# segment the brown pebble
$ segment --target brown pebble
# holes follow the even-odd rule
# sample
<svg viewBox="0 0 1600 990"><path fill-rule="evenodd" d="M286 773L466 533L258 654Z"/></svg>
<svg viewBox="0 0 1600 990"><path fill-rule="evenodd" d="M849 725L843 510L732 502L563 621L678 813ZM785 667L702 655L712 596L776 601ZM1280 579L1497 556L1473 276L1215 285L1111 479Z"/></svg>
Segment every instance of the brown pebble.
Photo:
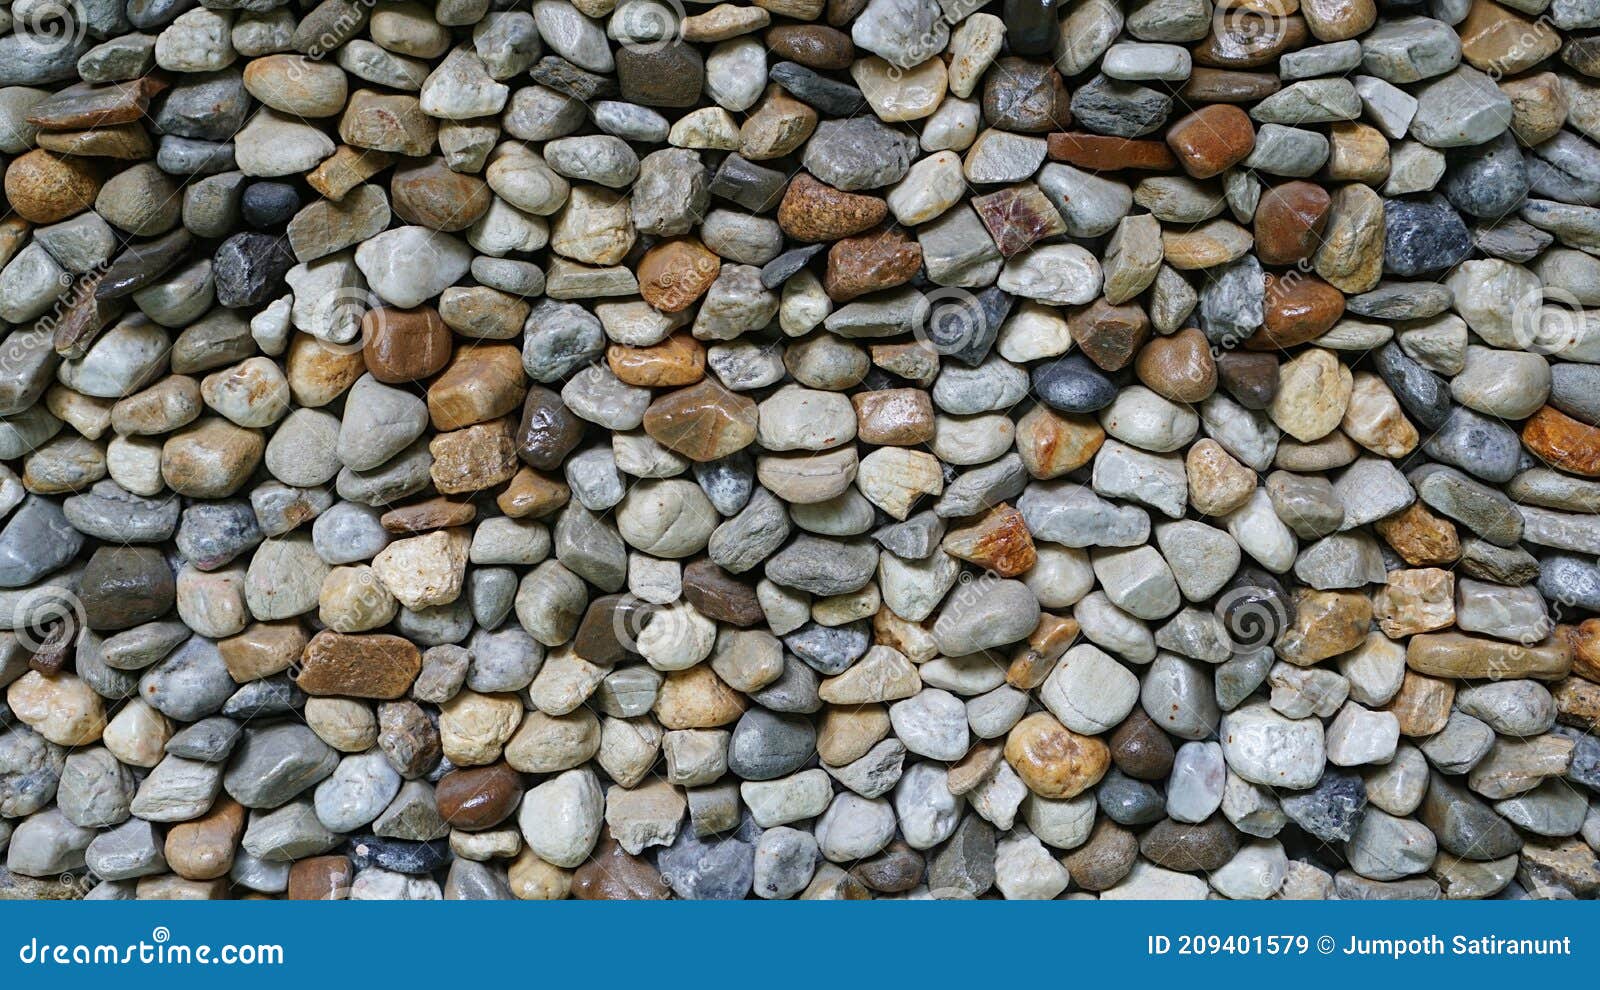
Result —
<svg viewBox="0 0 1600 990"><path fill-rule="evenodd" d="M1200 402L1215 391L1217 383L1217 365L1211 353L1211 345L1202 332L1190 326L1170 336L1153 338L1140 350L1135 363L1135 370L1139 380L1154 391L1175 402L1186 403Z"/></svg>
<svg viewBox="0 0 1600 990"><path fill-rule="evenodd" d="M705 375L705 347L687 333L676 333L656 345L642 347L614 344L607 348L606 355L608 365L614 374L626 384L653 388L694 384Z"/></svg>
<svg viewBox="0 0 1600 990"><path fill-rule="evenodd" d="M1282 53L1303 47L1308 33L1305 20L1299 16L1283 16L1281 12L1265 14L1250 10L1241 9L1228 12L1232 16L1213 18L1211 33L1191 50L1195 65L1234 69L1250 69L1268 65Z"/></svg>
<svg viewBox="0 0 1600 990"><path fill-rule="evenodd" d="M607 831L602 831L602 838L587 861L573 872L571 882L571 897L583 900L667 900L671 892L658 871L644 859L628 854Z"/></svg>
<svg viewBox="0 0 1600 990"><path fill-rule="evenodd" d="M540 471L558 470L566 456L581 442L585 424L567 408L557 393L539 385L528 388L520 422L515 435L518 455L524 463Z"/></svg>
<svg viewBox="0 0 1600 990"><path fill-rule="evenodd" d="M804 241L832 241L868 230L883 221L887 215L887 203L881 198L838 190L821 182L806 172L800 172L790 182L778 207L777 219L783 232L794 239Z"/></svg>
<svg viewBox="0 0 1600 990"><path fill-rule="evenodd" d="M1106 890L1121 882L1131 870L1138 857L1138 839L1133 833L1104 815L1100 815L1086 842L1066 855L1062 860L1076 886L1094 892Z"/></svg>
<svg viewBox="0 0 1600 990"><path fill-rule="evenodd" d="M1007 56L999 59L985 75L981 103L983 117L989 126L1012 132L1039 133L1064 130L1072 121L1067 88L1059 72L1047 61Z"/></svg>
<svg viewBox="0 0 1600 990"><path fill-rule="evenodd" d="M666 313L678 313L693 306L715 281L720 269L720 258L695 238L681 237L659 242L648 250L639 263L636 274L640 293L652 307Z"/></svg>
<svg viewBox="0 0 1600 990"><path fill-rule="evenodd" d="M232 679L240 684L274 675L286 669L299 660L308 638L296 619L276 622L254 623L237 635L220 640L217 645L221 658Z"/></svg>
<svg viewBox="0 0 1600 990"><path fill-rule="evenodd" d="M1096 737L1081 735L1067 728L1046 712L1038 712L1028 716L1011 729L1006 741L1005 758L1030 790L1044 798L1071 799L1100 781L1109 765L1109 751L1104 742Z"/></svg>
<svg viewBox="0 0 1600 990"><path fill-rule="evenodd" d="M1128 169L1155 171L1171 171L1176 169L1178 164L1170 149L1159 140L1141 140L1078 132L1052 133L1048 139L1048 153L1051 159L1066 162L1080 168L1092 171L1117 171Z"/></svg>
<svg viewBox="0 0 1600 990"><path fill-rule="evenodd" d="M1150 334L1150 323L1142 307L1135 303L1112 305L1101 298L1068 316L1068 325L1072 340L1087 357L1105 371L1118 371L1128 365Z"/></svg>
<svg viewBox="0 0 1600 990"><path fill-rule="evenodd" d="M708 618L742 627L750 627L760 625L765 618L754 588L740 580L706 558L689 563L682 571L682 596L699 612Z"/></svg>
<svg viewBox="0 0 1600 990"><path fill-rule="evenodd" d="M361 317L362 355L368 371L380 382L395 384L428 378L442 369L451 357L453 341L449 330L432 307L424 306L409 310L385 306L369 310Z"/></svg>
<svg viewBox="0 0 1600 990"><path fill-rule="evenodd" d="M757 406L753 400L732 392L716 381L705 379L689 387L659 394L644 413L643 427L648 435L664 446L697 462L710 462L730 455L754 443L757 432Z"/></svg>
<svg viewBox="0 0 1600 990"><path fill-rule="evenodd" d="M928 392L912 387L861 392L851 396L857 419L857 436L862 442L877 445L911 446L930 442L934 435L934 410Z"/></svg>
<svg viewBox="0 0 1600 990"><path fill-rule="evenodd" d="M1227 70L1196 65L1179 95L1190 105L1201 105L1209 103L1253 103L1277 92L1282 84L1275 74Z"/></svg>
<svg viewBox="0 0 1600 990"><path fill-rule="evenodd" d="M503 761L491 765L453 770L441 777L435 787L435 800L439 815L450 827L466 831L480 831L492 828L504 821L515 811L523 793L522 777Z"/></svg>
<svg viewBox="0 0 1600 990"><path fill-rule="evenodd" d="M381 514L380 523L387 532L399 535L406 535L426 532L436 529L470 524L477 513L471 502L455 502L440 496L410 505L391 509Z"/></svg>
<svg viewBox="0 0 1600 990"><path fill-rule="evenodd" d="M863 295L903 284L915 276L922 264L922 247L901 229L881 228L873 231L841 239L828 250L824 289L835 302L843 303Z"/></svg>
<svg viewBox="0 0 1600 990"><path fill-rule="evenodd" d="M528 386L517 346L496 344L461 348L447 367L428 389L427 404L434 429L445 431L495 419L513 412L524 397L524 391Z"/></svg>
<svg viewBox="0 0 1600 990"><path fill-rule="evenodd" d="M513 433L515 425L510 416L486 423L475 424L462 430L436 434L429 440L429 452L433 459L429 474L435 486L442 494L451 495L481 491L507 481L515 474L519 466Z"/></svg>
<svg viewBox="0 0 1600 990"><path fill-rule="evenodd" d="M1419 501L1412 504L1400 512L1375 522L1373 527L1407 563L1415 567L1445 566L1460 558L1461 544L1454 524L1449 520L1433 513Z"/></svg>
<svg viewBox="0 0 1600 990"><path fill-rule="evenodd" d="M1030 474L1035 478L1046 480L1064 475L1089 463L1104 443L1106 433L1094 416L1061 413L1041 403L1032 408L1019 419L1016 432L1016 448Z"/></svg>
<svg viewBox="0 0 1600 990"><path fill-rule="evenodd" d="M345 855L325 855L296 861L290 867L286 897L291 900L347 900L354 873L350 860Z"/></svg>
<svg viewBox="0 0 1600 990"><path fill-rule="evenodd" d="M1235 400L1248 409L1265 409L1270 405L1278 390L1278 361L1275 355L1268 353L1252 353L1240 351L1229 351L1216 356L1216 363L1219 382Z"/></svg>
<svg viewBox="0 0 1600 990"><path fill-rule="evenodd" d="M301 669L296 679L298 686L309 695L320 696L332 695L376 699L393 699L403 696L420 671L421 659L417 646L402 637L386 634L350 635L324 630L312 638L304 649Z"/></svg>
<svg viewBox="0 0 1600 990"><path fill-rule="evenodd" d="M565 506L570 498L570 489L563 481L553 478L527 467L523 467L517 471L503 492L496 497L496 503L502 512L513 518L537 518L545 516Z"/></svg>
<svg viewBox="0 0 1600 990"><path fill-rule="evenodd" d="M1522 439L1525 446L1552 466L1561 470L1588 477L1600 477L1600 427L1589 425L1548 405L1541 408L1528 419L1522 430Z"/></svg>
<svg viewBox="0 0 1600 990"><path fill-rule="evenodd" d="M1219 813L1198 824L1179 822L1169 818L1159 821L1140 837L1139 851L1153 863L1169 869L1188 872L1211 872L1219 869L1229 861L1238 850L1241 840L1240 833Z"/></svg>
<svg viewBox="0 0 1600 990"><path fill-rule="evenodd" d="M494 198L487 184L477 176L454 171L447 167L443 158L432 158L410 161L396 167L390 182L392 210L403 221L442 231L454 232L467 229L487 212Z"/></svg>
<svg viewBox="0 0 1600 990"><path fill-rule="evenodd" d="M1268 189L1261 196L1254 218L1254 233L1258 258L1262 264L1272 266L1296 264L1311 257L1320 244L1331 201L1326 191L1312 182L1290 181Z"/></svg>
<svg viewBox="0 0 1600 990"><path fill-rule="evenodd" d="M1332 328L1343 314L1345 305L1343 293L1320 278L1292 271L1280 276L1268 276L1264 302L1265 319L1261 328L1244 342L1246 347L1255 350L1280 350L1313 340Z"/></svg>
<svg viewBox="0 0 1600 990"><path fill-rule="evenodd" d="M233 865L235 850L246 824L246 809L236 801L224 795L201 817L175 824L168 830L164 843L164 857L172 871L189 880L210 880L225 876Z"/></svg>
<svg viewBox="0 0 1600 990"><path fill-rule="evenodd" d="M1030 570L1038 560L1034 543L1020 512L1005 503L1001 503L972 523L950 530L940 547L949 555L974 564L985 570L990 570L1002 577L1012 577Z"/></svg>
<svg viewBox="0 0 1600 990"><path fill-rule="evenodd" d="M1109 740L1112 758L1118 769L1130 777L1145 780L1164 780L1171 770L1175 755L1170 737L1140 707L1136 706L1127 718L1113 730Z"/></svg>
<svg viewBox="0 0 1600 990"><path fill-rule="evenodd" d="M1246 158L1254 147L1255 131L1249 117L1243 110L1229 104L1213 104L1193 111L1170 126L1166 139L1185 171L1197 179L1209 178L1219 174Z"/></svg>
<svg viewBox="0 0 1600 990"><path fill-rule="evenodd" d="M770 28L765 35L766 45L778 59L793 61L817 71L839 71L849 69L855 57L855 49L849 34L836 29L816 24L787 24Z"/></svg>
<svg viewBox="0 0 1600 990"><path fill-rule="evenodd" d="M4 191L12 209L24 219L40 224L54 223L82 212L92 207L101 185L99 173L92 161L79 158L63 157L48 151L35 149L12 160L4 172Z"/></svg>
<svg viewBox="0 0 1600 990"><path fill-rule="evenodd" d="M1041 240L1067 233L1065 219L1038 186L1029 182L972 198L971 204L1004 257L1010 257L1020 253Z"/></svg>

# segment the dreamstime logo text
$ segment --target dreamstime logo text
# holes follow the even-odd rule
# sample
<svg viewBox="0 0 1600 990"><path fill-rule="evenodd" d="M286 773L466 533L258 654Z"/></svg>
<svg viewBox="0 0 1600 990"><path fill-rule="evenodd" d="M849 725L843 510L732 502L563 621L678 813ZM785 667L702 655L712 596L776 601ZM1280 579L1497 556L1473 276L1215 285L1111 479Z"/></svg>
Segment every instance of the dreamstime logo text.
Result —
<svg viewBox="0 0 1600 990"><path fill-rule="evenodd" d="M130 943L69 943L61 944L41 943L36 936L18 946L17 959L25 965L155 966L174 965L274 966L284 964L284 950L280 944L182 944L173 942L170 930L164 926L156 926L146 938Z"/></svg>

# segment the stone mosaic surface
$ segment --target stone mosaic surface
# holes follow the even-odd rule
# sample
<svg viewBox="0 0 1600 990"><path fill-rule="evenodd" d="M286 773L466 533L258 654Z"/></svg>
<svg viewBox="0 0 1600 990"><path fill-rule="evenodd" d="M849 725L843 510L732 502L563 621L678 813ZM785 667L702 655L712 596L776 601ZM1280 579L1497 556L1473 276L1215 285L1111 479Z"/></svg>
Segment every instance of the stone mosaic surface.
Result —
<svg viewBox="0 0 1600 990"><path fill-rule="evenodd" d="M1600 886L1600 257L1600 0L1072 0L790 0L684 5L674 0L8 0L0 15L0 898L1593 898Z"/></svg>

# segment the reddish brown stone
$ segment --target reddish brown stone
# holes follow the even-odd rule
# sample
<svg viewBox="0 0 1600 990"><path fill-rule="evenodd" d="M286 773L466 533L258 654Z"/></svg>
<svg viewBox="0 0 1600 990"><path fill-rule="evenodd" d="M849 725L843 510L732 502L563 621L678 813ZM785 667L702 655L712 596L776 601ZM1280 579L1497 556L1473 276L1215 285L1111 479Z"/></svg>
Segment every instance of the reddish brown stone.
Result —
<svg viewBox="0 0 1600 990"><path fill-rule="evenodd" d="M327 855L297 861L292 864L289 873L286 897L291 900L347 900L354 873L350 860L345 855Z"/></svg>
<svg viewBox="0 0 1600 990"><path fill-rule="evenodd" d="M380 516L380 523L387 532L399 535L416 534L447 527L469 525L475 517L476 511L471 502L455 502L439 496L411 505L391 509Z"/></svg>
<svg viewBox="0 0 1600 990"><path fill-rule="evenodd" d="M1284 52L1303 47L1308 34L1305 20L1298 15L1264 14L1243 8L1227 11L1228 16L1214 18L1211 33L1191 50L1195 65L1223 68L1248 69L1267 65Z"/></svg>
<svg viewBox="0 0 1600 990"><path fill-rule="evenodd" d="M1116 371L1126 366L1149 337L1150 323L1142 308L1135 303L1113 306L1101 298L1068 316L1069 331L1074 342L1085 355L1103 370Z"/></svg>
<svg viewBox="0 0 1600 990"><path fill-rule="evenodd" d="M770 28L765 35L766 44L776 58L795 62L818 71L840 71L849 69L855 57L855 50L850 36L843 31L817 24L787 24Z"/></svg>
<svg viewBox="0 0 1600 990"><path fill-rule="evenodd" d="M900 229L881 228L870 232L845 238L834 244L828 252L824 286L829 296L837 302L845 302L863 295L903 284L915 276L922 264L922 250L920 244Z"/></svg>
<svg viewBox="0 0 1600 990"><path fill-rule="evenodd" d="M1326 191L1311 182L1291 181L1271 188L1262 194L1254 218L1254 231L1256 250L1260 263L1267 265L1293 265L1311 257L1320 245L1331 201Z"/></svg>
<svg viewBox="0 0 1600 990"><path fill-rule="evenodd" d="M1282 276L1268 276L1265 294L1265 318L1263 326L1244 343L1251 350L1270 350L1288 348L1314 339L1329 330L1344 313L1344 294L1318 277L1292 271Z"/></svg>
<svg viewBox="0 0 1600 990"><path fill-rule="evenodd" d="M1200 402L1214 392L1217 384L1217 367L1212 355L1210 343L1200 329L1189 327L1169 336L1153 338L1138 353L1134 368L1140 381L1157 393L1175 402L1184 403Z"/></svg>
<svg viewBox="0 0 1600 990"><path fill-rule="evenodd" d="M521 420L515 436L519 457L530 466L543 471L556 470L581 440L584 432L584 423L567 408L559 395L550 389L535 385L528 390Z"/></svg>
<svg viewBox="0 0 1600 990"><path fill-rule="evenodd" d="M1139 140L1076 132L1052 133L1048 139L1048 154L1052 159L1065 162L1089 171L1113 171L1132 169L1166 172L1175 170L1178 166L1177 160L1165 144L1156 140Z"/></svg>
<svg viewBox="0 0 1600 990"><path fill-rule="evenodd" d="M611 666L624 660L630 655L638 635L659 608L627 593L601 596L590 602L573 640L572 651L584 659L601 666Z"/></svg>
<svg viewBox="0 0 1600 990"><path fill-rule="evenodd" d="M1266 409L1277 394L1279 373L1277 358L1271 354L1236 351L1223 352L1215 358L1220 383L1237 402L1249 409Z"/></svg>
<svg viewBox="0 0 1600 990"><path fill-rule="evenodd" d="M971 203L1003 256L1010 257L1023 251L1044 238L1065 234L1067 229L1063 217L1040 189L1031 182L972 198Z"/></svg>
<svg viewBox="0 0 1600 990"><path fill-rule="evenodd" d="M658 344L647 347L639 347L617 344L609 346L606 353L607 362L613 373L625 383L643 387L667 387L693 384L704 377L705 361L705 348L689 334L684 332L675 334Z"/></svg>
<svg viewBox="0 0 1600 990"><path fill-rule="evenodd" d="M1565 414L1551 406L1543 406L1523 426L1522 439L1525 446L1552 466L1564 471L1589 477L1600 477L1600 427L1591 426Z"/></svg>
<svg viewBox="0 0 1600 990"><path fill-rule="evenodd" d="M540 518L564 507L570 499L570 489L563 481L550 477L525 466L514 475L507 487L496 499L497 506L508 516L514 518Z"/></svg>
<svg viewBox="0 0 1600 990"><path fill-rule="evenodd" d="M430 416L435 430L447 431L498 418L512 412L523 399L527 383L519 350L515 345L485 344L461 349L445 370L428 389L427 400Z"/></svg>
<svg viewBox="0 0 1600 990"><path fill-rule="evenodd" d="M1456 528L1450 520L1432 513L1419 500L1400 512L1375 522L1373 527L1407 563L1415 567L1434 567L1450 565L1461 556L1461 547Z"/></svg>
<svg viewBox="0 0 1600 990"><path fill-rule="evenodd" d="M1182 166L1192 177L1201 179L1216 176L1246 158L1254 147L1255 131L1248 115L1238 107L1228 104L1215 104L1193 111L1169 127L1166 139Z"/></svg>
<svg viewBox="0 0 1600 990"><path fill-rule="evenodd" d="M660 395L650 405L645 412L643 427L648 435L668 448L698 462L714 461L747 447L755 440L757 431L757 406L753 400L730 391L719 383L710 379L704 379L697 384Z"/></svg>
<svg viewBox="0 0 1600 990"><path fill-rule="evenodd" d="M369 310L361 317L362 353L368 369L378 381L393 384L428 378L442 369L451 358L452 338L449 330L432 307L425 306L412 309L401 309L385 306Z"/></svg>
<svg viewBox="0 0 1600 990"><path fill-rule="evenodd" d="M296 679L298 686L308 694L319 696L332 695L386 700L398 698L405 694L420 671L421 659L417 646L402 637L385 634L350 635L324 630L310 640L302 655L302 668Z"/></svg>
<svg viewBox="0 0 1600 990"><path fill-rule="evenodd" d="M444 822L453 828L465 831L479 831L492 828L504 821L515 811L523 793L522 777L504 761L486 766L458 769L444 775L435 786L436 809Z"/></svg>
<svg viewBox="0 0 1600 990"><path fill-rule="evenodd" d="M572 874L571 894L576 900L665 900L670 897L670 890L658 871L645 860L627 853L608 832L602 832L602 838L589 859Z"/></svg>
<svg viewBox="0 0 1600 990"><path fill-rule="evenodd" d="M1558 626L1556 635L1567 640L1571 647L1572 659L1572 674L1600 684L1600 618L1589 618L1578 624Z"/></svg>
<svg viewBox="0 0 1600 990"><path fill-rule="evenodd" d="M486 213L494 198L487 184L477 176L454 171L446 166L443 159L435 157L397 166L390 183L393 212L406 222L442 231L454 232L466 229Z"/></svg>
<svg viewBox="0 0 1600 990"><path fill-rule="evenodd" d="M668 313L680 312L694 305L715 281L720 270L720 258L693 237L681 237L660 242L649 249L641 259L636 273L641 295L656 309Z"/></svg>
<svg viewBox="0 0 1600 990"><path fill-rule="evenodd" d="M761 624L765 617L753 587L738 579L707 559L700 559L686 566L682 574L683 598L705 617L743 627L751 627Z"/></svg>
<svg viewBox="0 0 1600 990"><path fill-rule="evenodd" d="M1180 95L1190 106L1211 103L1252 103L1271 95L1281 89L1281 82L1275 74L1245 72L1195 66Z"/></svg>
<svg viewBox="0 0 1600 990"><path fill-rule="evenodd" d="M800 172L790 182L778 207L777 220L785 234L800 241L832 241L866 231L883 221L887 214L887 203L879 197L844 192L822 183L806 172Z"/></svg>

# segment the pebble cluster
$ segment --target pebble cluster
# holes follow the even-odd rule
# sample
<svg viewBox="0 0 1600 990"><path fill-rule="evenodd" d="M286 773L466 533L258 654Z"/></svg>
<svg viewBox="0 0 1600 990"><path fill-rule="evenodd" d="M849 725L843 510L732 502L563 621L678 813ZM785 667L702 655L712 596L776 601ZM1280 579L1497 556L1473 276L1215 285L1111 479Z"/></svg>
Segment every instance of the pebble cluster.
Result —
<svg viewBox="0 0 1600 990"><path fill-rule="evenodd" d="M0 10L0 148L7 205L0 248L0 898L211 898L1593 898L1600 889L1600 379L1600 66L1597 0L1069 0L774 0L679 7L675 0L9 0Z"/></svg>

